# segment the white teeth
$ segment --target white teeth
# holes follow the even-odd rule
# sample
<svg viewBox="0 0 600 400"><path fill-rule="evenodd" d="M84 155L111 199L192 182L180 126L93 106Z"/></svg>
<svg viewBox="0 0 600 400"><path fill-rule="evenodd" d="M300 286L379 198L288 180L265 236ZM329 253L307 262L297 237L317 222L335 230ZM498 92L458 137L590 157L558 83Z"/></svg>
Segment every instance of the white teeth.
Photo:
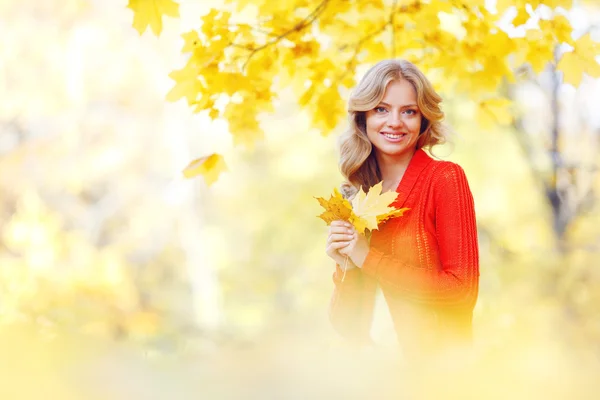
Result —
<svg viewBox="0 0 600 400"><path fill-rule="evenodd" d="M384 134L384 136L385 136L392 139L397 139L405 135L400 135L386 134L388 133Z"/></svg>

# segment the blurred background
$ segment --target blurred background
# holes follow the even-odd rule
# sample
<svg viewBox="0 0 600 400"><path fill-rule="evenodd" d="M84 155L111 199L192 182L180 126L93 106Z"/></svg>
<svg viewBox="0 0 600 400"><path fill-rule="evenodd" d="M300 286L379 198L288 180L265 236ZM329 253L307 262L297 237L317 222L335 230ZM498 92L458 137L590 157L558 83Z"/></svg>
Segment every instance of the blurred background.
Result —
<svg viewBox="0 0 600 400"><path fill-rule="evenodd" d="M0 1L0 381L0 399L51 399L398 398L405 379L389 371L400 371L393 329L385 306L379 297L372 333L379 348L349 356L326 318L334 265L324 252L327 229L314 196L328 196L341 179L337 166L336 140L343 127L326 137L313 129L293 98L281 98L275 112L260 121L266 137L252 149L234 147L226 123L193 114L185 102L167 103L164 96L174 84L167 74L182 64L180 32L194 26L211 5L210 1L181 2L181 19L167 19L162 36L140 35L131 27L132 14L124 1L46 0ZM459 163L465 169L476 202L481 258L481 294L474 314L478 379L472 377L456 398L596 398L600 362L600 80L585 77L579 88L560 84L560 75L551 69L509 88L518 112L513 126L483 128L474 122L474 111L464 99L444 94L445 112L454 133L451 143L434 151L439 157ZM181 171L192 159L216 152L225 155L229 169L210 188L200 178L184 179ZM569 14L578 32L588 31L600 42L600 4L575 5ZM430 389L445 390L440 377Z"/></svg>

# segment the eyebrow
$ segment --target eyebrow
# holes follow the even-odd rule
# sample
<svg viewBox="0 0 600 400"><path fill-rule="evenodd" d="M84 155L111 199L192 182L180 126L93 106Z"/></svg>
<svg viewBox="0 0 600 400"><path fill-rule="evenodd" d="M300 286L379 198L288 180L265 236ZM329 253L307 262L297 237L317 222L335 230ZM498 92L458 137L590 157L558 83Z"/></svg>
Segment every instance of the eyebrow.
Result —
<svg viewBox="0 0 600 400"><path fill-rule="evenodd" d="M404 105L399 108L413 107L417 107L417 104L407 104L409 105ZM391 107L391 105L385 102L381 102L378 104L382 105L386 105L385 106Z"/></svg>

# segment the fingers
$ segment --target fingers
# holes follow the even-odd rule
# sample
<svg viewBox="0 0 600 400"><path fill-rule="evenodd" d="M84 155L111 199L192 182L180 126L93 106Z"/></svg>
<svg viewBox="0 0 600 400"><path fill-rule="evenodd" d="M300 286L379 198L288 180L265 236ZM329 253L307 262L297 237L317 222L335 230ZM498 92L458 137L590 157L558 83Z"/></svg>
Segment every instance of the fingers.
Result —
<svg viewBox="0 0 600 400"><path fill-rule="evenodd" d="M330 226L335 227L344 227L348 228L352 227L352 224L350 222L342 220L335 220L331 222Z"/></svg>
<svg viewBox="0 0 600 400"><path fill-rule="evenodd" d="M343 234L330 234L328 237L327 242L328 244L336 242L343 242L350 241L354 239L354 234L349 234L345 233Z"/></svg>
<svg viewBox="0 0 600 400"><path fill-rule="evenodd" d="M336 242L332 243L327 246L327 250L338 250L345 247L350 243L348 242Z"/></svg>
<svg viewBox="0 0 600 400"><path fill-rule="evenodd" d="M353 225L346 221L336 220L331 222L329 229L329 234L350 234L354 233L354 230Z"/></svg>
<svg viewBox="0 0 600 400"><path fill-rule="evenodd" d="M335 256L335 253L347 246L350 242L333 242L326 247L326 253L330 256Z"/></svg>
<svg viewBox="0 0 600 400"><path fill-rule="evenodd" d="M326 253L332 258L337 259L342 255L343 256L352 250L348 247L354 247L353 244L357 241L356 231L351 223L341 220L336 220L331 222L329 229L329 235L327 241Z"/></svg>
<svg viewBox="0 0 600 400"><path fill-rule="evenodd" d="M343 220L333 220L330 225L335 226L348 226L352 225L347 221Z"/></svg>
<svg viewBox="0 0 600 400"><path fill-rule="evenodd" d="M351 228L330 226L329 231L330 234L335 233L340 234L344 233L351 234L355 231Z"/></svg>

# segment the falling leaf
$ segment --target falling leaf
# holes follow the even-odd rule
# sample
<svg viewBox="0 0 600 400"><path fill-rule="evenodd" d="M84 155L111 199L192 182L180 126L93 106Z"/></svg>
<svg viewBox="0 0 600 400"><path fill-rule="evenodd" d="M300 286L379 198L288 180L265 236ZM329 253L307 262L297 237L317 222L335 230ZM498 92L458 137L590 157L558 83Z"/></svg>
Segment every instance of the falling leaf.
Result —
<svg viewBox="0 0 600 400"><path fill-rule="evenodd" d="M409 208L398 209L390 206L396 199L399 193L395 192L391 192L381 193L382 187L382 181L370 188L367 195L361 188L352 201L352 203L342 197L338 190L334 188L334 193L328 201L322 198L316 198L324 209L327 210L318 217L322 219L329 225L333 220L343 220L352 223L359 233L365 233L366 229L373 230L378 228L379 224L384 222L391 218L403 215Z"/></svg>
<svg viewBox="0 0 600 400"><path fill-rule="evenodd" d="M134 12L133 27L142 35L149 25L156 36L160 35L163 26L162 23L162 19L163 15L174 17L179 17L179 4L171 0L129 0L128 8L129 8Z"/></svg>
<svg viewBox="0 0 600 400"><path fill-rule="evenodd" d="M207 184L209 186L216 181L222 172L227 171L227 167L222 156L216 153L206 157L200 158L193 161L183 170L183 175L187 178L191 178L199 175L203 175Z"/></svg>

